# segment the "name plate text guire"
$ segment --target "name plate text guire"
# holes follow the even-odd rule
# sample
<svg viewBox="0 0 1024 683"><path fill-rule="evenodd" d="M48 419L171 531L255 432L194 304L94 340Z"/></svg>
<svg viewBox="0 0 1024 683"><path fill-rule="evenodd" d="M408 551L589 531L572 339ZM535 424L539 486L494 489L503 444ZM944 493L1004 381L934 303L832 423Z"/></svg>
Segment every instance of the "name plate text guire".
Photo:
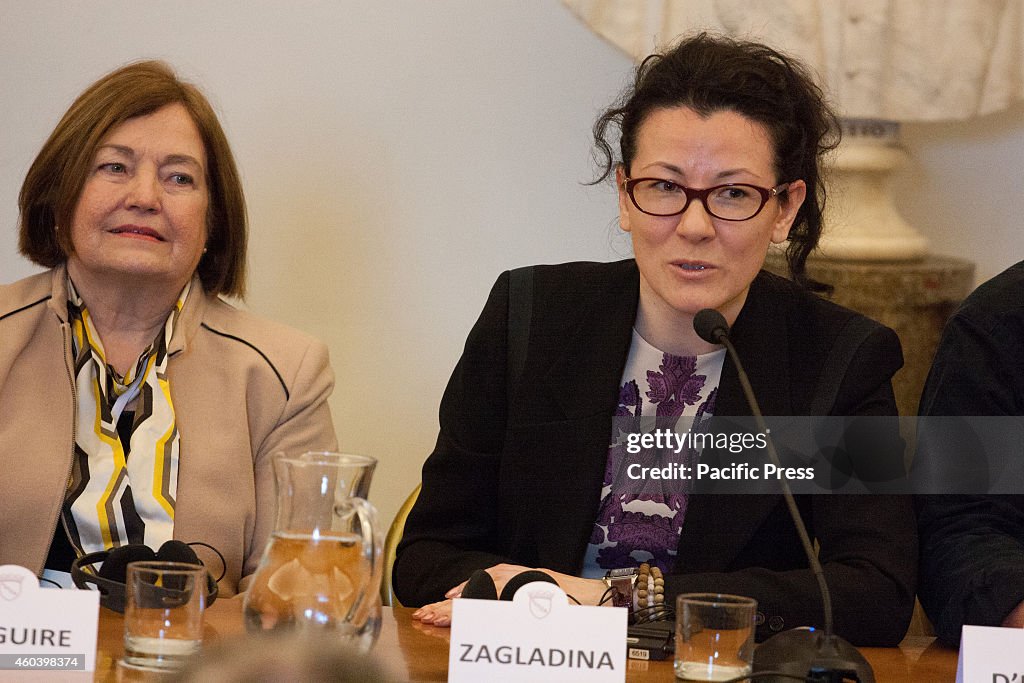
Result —
<svg viewBox="0 0 1024 683"><path fill-rule="evenodd" d="M91 590L45 590L40 588L37 577L25 567L4 564L0 569L0 670L39 670L94 671L95 667L99 602L99 593Z"/></svg>

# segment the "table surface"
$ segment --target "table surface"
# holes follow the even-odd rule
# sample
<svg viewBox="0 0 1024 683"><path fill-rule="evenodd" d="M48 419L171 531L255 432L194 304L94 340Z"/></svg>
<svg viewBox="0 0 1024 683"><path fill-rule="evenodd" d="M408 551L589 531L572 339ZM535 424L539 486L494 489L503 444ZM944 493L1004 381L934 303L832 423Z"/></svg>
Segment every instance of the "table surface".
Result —
<svg viewBox="0 0 1024 683"><path fill-rule="evenodd" d="M446 681L450 629L423 625L411 618L412 608L383 608L383 620L380 638L374 650L376 656L388 662L389 666L409 681ZM930 637L909 637L897 648L866 648L860 649L874 669L876 680L880 683L891 681L954 682L957 662L957 650L942 647ZM94 681L160 680L120 668L117 663L123 653L123 619L120 615L101 608L99 624L97 662ZM244 630L241 613L242 599L219 600L206 611L205 640L209 642L243 634ZM674 681L671 660L654 662L627 660L627 680L631 683L654 682L668 683Z"/></svg>

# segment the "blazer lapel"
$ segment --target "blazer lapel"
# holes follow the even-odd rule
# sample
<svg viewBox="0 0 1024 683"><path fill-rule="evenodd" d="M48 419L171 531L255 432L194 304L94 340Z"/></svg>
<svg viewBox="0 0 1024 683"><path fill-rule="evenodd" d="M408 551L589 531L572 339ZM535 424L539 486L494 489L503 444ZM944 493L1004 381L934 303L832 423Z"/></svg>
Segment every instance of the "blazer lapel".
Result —
<svg viewBox="0 0 1024 683"><path fill-rule="evenodd" d="M548 472L552 471L550 461L556 459L559 476L556 503L540 514L559 531L540 534L536 541L542 566L573 573L579 572L597 512L611 434L612 418L618 397L618 386L631 341L639 290L639 276L634 261L609 264L606 278L588 295L578 311L571 312L575 326L559 339L538 340L536 348L543 348L552 360L538 371L538 385L530 399L536 401L530 412L535 416L547 416L547 422L531 427L534 438L543 433L543 450L534 447L532 456ZM545 302L535 300L535 306L544 306Z"/></svg>
<svg viewBox="0 0 1024 683"><path fill-rule="evenodd" d="M692 571L720 571L727 568L749 542L763 520L781 500L781 495L742 495L695 494L690 497L680 539L677 562L680 569ZM792 411L790 399L788 337L785 308L767 290L769 285L763 275L759 275L752 284L745 304L732 328L730 336L747 373L750 383L764 415L789 415ZM724 363L714 410L716 416L752 416L743 394L737 370L731 358L727 357Z"/></svg>
<svg viewBox="0 0 1024 683"><path fill-rule="evenodd" d="M793 410L790 395L790 364L786 305L770 294L770 283L760 274L752 283L746 302L732 328L730 337L747 373L750 383L764 415L791 415ZM752 416L742 392L736 367L732 359L728 357L724 364L714 414L728 416Z"/></svg>
<svg viewBox="0 0 1024 683"><path fill-rule="evenodd" d="M589 416L604 411L610 416L618 395L618 385L631 342L639 292L639 276L634 262L615 264L613 276L594 292L580 312L576 326L561 342L544 374L543 382L551 399L565 417L571 420ZM601 436L607 442L610 432Z"/></svg>

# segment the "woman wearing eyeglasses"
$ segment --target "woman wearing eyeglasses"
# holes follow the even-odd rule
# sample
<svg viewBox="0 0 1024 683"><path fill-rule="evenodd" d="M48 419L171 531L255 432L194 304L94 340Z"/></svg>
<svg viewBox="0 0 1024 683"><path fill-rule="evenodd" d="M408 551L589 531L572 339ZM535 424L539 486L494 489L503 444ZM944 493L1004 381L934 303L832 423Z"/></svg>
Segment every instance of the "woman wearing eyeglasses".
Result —
<svg viewBox="0 0 1024 683"><path fill-rule="evenodd" d="M394 569L395 593L404 604L420 606L416 618L437 625L450 624L451 604L475 569L486 569L500 593L507 580L529 567L545 570L583 604L599 604L608 592L607 572L640 572L639 585L671 606L680 592L717 592L757 598L759 638L796 626L822 626L821 598L781 495L689 495L680 482L665 480L655 495L627 490L609 465L623 444L613 418L693 418L749 415L734 366L721 346L702 340L693 329L694 315L707 307L722 312L765 415L811 415L815 389L845 325L860 316L817 297L803 267L822 230L821 156L837 142L836 121L804 67L762 45L701 35L642 62L633 86L595 125L595 143L618 187L620 225L631 237L635 258L615 263L576 263L532 268L525 308L510 273L499 276L444 394L438 443L423 467L422 493L410 515ZM900 641L912 616L917 546L911 502L898 496L798 496L799 510L813 537L832 592L837 633L858 645L892 645ZM892 330L869 322L870 331L838 374L830 415L896 415L891 376L903 365L899 342ZM791 281L761 271L769 246L787 241ZM619 128L619 156L611 148L612 129Z"/></svg>

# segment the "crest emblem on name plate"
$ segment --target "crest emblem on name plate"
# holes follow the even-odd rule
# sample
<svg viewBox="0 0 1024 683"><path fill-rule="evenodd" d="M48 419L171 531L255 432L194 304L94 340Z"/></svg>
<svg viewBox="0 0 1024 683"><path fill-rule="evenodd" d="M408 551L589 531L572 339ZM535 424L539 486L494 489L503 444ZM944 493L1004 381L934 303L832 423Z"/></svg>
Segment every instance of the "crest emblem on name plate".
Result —
<svg viewBox="0 0 1024 683"><path fill-rule="evenodd" d="M23 576L15 574L0 575L0 598L9 601L13 601L21 595Z"/></svg>
<svg viewBox="0 0 1024 683"><path fill-rule="evenodd" d="M531 613L535 618L540 619L546 618L551 612L552 606L552 593L548 591L531 591L529 594L529 608Z"/></svg>

